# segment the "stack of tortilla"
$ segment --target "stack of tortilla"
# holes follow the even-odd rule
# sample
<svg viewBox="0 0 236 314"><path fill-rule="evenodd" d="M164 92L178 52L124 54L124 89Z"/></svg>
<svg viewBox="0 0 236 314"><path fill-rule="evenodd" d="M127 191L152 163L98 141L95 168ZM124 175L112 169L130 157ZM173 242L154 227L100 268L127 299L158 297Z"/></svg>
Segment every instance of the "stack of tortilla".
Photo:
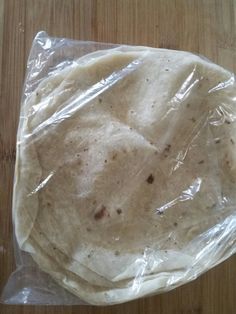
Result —
<svg viewBox="0 0 236 314"><path fill-rule="evenodd" d="M14 190L13 213L16 237L21 249L30 253L35 262L61 285L88 303L100 305L120 303L147 295L166 291L189 281L234 253L236 226L234 214L236 201L235 185L236 175L236 86L233 74L202 58L186 52L140 47L121 47L95 52L84 56L62 70L51 72L25 100L22 106L18 135L16 173Z"/></svg>

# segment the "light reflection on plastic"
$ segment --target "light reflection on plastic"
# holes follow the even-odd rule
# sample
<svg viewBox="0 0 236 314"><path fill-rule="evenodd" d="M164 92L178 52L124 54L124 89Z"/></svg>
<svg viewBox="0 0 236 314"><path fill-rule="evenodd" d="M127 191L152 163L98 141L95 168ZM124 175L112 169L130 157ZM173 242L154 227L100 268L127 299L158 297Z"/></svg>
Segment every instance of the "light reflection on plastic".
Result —
<svg viewBox="0 0 236 314"><path fill-rule="evenodd" d="M30 294L30 289L26 288L23 288L22 293L22 298L21 299L23 304L27 304L28 302L28 298Z"/></svg>
<svg viewBox="0 0 236 314"><path fill-rule="evenodd" d="M51 48L51 40L50 39L46 39L46 43L44 45L44 49L48 49Z"/></svg>
<svg viewBox="0 0 236 314"><path fill-rule="evenodd" d="M52 171L37 187L38 188L35 188L32 192L27 195L27 196L31 196L31 195L36 193L43 188L54 174L54 171Z"/></svg>
<svg viewBox="0 0 236 314"><path fill-rule="evenodd" d="M176 163L171 170L171 174L177 170L180 166L184 164L184 159L185 159L190 148L190 147L194 147L193 146L194 141L198 138L204 127L207 125L209 117L207 112L206 114L202 116L196 124L191 133L189 133L189 135L186 141L187 143L186 148L181 151L178 154L176 158Z"/></svg>
<svg viewBox="0 0 236 314"><path fill-rule="evenodd" d="M138 264L139 267L138 268L139 270L135 277L133 281L132 287L132 291L136 291L134 292L137 293L140 291L141 287L141 283L143 279L143 276L145 272L145 270L148 264L147 259L146 260L144 255L144 258L140 258L136 259L135 264Z"/></svg>
<svg viewBox="0 0 236 314"><path fill-rule="evenodd" d="M114 72L106 78L97 83L87 90L81 95L72 100L69 104L59 111L54 113L53 115L42 123L36 128L34 130L30 135L26 135L29 137L37 133L43 129L48 126L59 122L63 120L72 116L76 111L80 109L84 106L90 101L95 98L128 75L134 71L142 63L142 59L137 59L124 68L117 72Z"/></svg>
<svg viewBox="0 0 236 314"><path fill-rule="evenodd" d="M163 212L169 208L175 205L179 202L187 201L189 200L193 200L195 196L200 190L202 179L198 177L187 189L182 192L182 194L173 200L158 208L156 208L156 212L158 213L162 213Z"/></svg>
<svg viewBox="0 0 236 314"><path fill-rule="evenodd" d="M208 91L209 94L215 92L224 88L226 88L230 86L231 85L235 84L235 79L233 75L226 81L222 82L221 82L217 85L212 88Z"/></svg>
<svg viewBox="0 0 236 314"><path fill-rule="evenodd" d="M191 90L199 81L199 79L195 79L191 84L191 81L193 78L196 71L196 65L191 73L185 80L184 82L179 89L175 94L175 95L171 100L171 102L179 102L183 100Z"/></svg>

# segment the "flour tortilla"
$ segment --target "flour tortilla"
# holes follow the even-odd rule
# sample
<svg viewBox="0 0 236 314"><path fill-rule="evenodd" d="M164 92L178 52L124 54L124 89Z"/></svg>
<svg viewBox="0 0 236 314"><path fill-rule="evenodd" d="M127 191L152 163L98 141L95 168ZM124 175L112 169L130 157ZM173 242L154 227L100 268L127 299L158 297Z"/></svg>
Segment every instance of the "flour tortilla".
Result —
<svg viewBox="0 0 236 314"><path fill-rule="evenodd" d="M190 53L138 47L121 47L115 49L93 53L82 58L64 70L45 79L25 102L22 109L18 138L17 158L13 213L17 240L21 248L31 253L38 264L71 291L71 282L62 282L63 273L72 272L78 286L73 292L89 302L99 304L109 303L103 294L85 296L83 292L91 286L109 288L115 296L118 287L125 295L114 297L117 303L143 295L168 289L170 280L180 269L187 270L197 257L197 248L188 255L183 250L197 237L234 212L235 196L235 133L234 112L235 82L231 73ZM127 295L127 290L136 278L143 278L140 282L140 295L132 288ZM163 287L158 281L162 271L167 279ZM59 266L58 275L53 275L54 264ZM181 282L186 282L189 278L184 278ZM146 279L146 288L142 288ZM163 257L167 250L168 256Z"/></svg>
<svg viewBox="0 0 236 314"><path fill-rule="evenodd" d="M206 260L205 255L208 255L208 246L212 244L210 243L206 245L200 238L204 238L207 234L203 234L194 241L194 246L199 248L198 251L201 252L201 256L197 262L191 261L187 255L179 254L177 260L184 259L186 264L187 263L191 264L191 268L182 269L172 268L172 277L171 273L159 271L158 274L147 276L138 276L130 283L123 287L115 287L111 289L95 285L90 285L85 281L72 273L62 268L56 261L49 257L37 243L33 243L33 239L29 241L34 248L36 248L37 253L32 254L33 259L37 262L44 271L49 272L54 279L60 284L65 287L71 292L79 296L84 300L92 304L97 305L115 304L123 302L146 295L151 292L155 292L154 287L159 287L155 289L159 292L169 290L188 281L193 279L211 266L214 266L232 253L232 246L235 245L236 225L235 223L236 217L235 215L226 219L225 224L227 226L223 229L220 224L209 230L209 234L213 234L216 247L213 254ZM228 242L222 250L220 243L226 237ZM177 256L170 256L171 263Z"/></svg>
<svg viewBox="0 0 236 314"><path fill-rule="evenodd" d="M121 288L116 288L110 289L102 287L103 286L90 285L84 280L70 272L64 269L58 264L50 259L41 249L37 244L33 245L37 249L37 253L32 254L33 259L37 262L44 271L49 273L58 283L69 290L69 291L78 296L87 302L94 305L99 305L116 304L128 301L131 299L137 298L154 292L154 287L158 287L159 292L166 289L167 286L169 289L175 287L174 281L170 286L167 281L170 281L170 275L167 273L160 273L156 276L149 276L149 280L144 280L145 278L141 277L134 279L131 285ZM179 285L184 278L183 271L175 270L175 278Z"/></svg>

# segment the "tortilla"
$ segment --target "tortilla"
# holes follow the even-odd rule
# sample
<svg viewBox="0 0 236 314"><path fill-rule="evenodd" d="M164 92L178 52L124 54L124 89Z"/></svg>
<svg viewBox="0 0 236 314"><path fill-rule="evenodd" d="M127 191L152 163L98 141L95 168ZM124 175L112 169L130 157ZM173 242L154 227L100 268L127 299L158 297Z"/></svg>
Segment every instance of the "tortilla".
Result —
<svg viewBox="0 0 236 314"><path fill-rule="evenodd" d="M236 143L235 118L235 83L233 74L210 62L186 52L140 47L123 47L87 54L58 73L54 73L41 82L23 104L18 136L16 178L14 189L13 212L16 237L21 248L30 253L36 262L60 284L90 303L97 304L119 303L141 296L166 290L190 280L194 273L189 271L193 263L202 272L225 258L216 254L214 260L211 256L214 245L206 255L210 262L205 266L199 258L199 250L194 243L215 226L224 222L235 210Z"/></svg>

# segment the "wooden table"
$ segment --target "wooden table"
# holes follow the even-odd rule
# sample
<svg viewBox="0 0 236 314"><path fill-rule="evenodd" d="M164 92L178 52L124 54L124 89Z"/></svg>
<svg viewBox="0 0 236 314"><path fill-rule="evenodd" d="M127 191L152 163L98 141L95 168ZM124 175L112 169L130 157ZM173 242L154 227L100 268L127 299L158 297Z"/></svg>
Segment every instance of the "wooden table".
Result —
<svg viewBox="0 0 236 314"><path fill-rule="evenodd" d="M78 39L151 46L187 50L202 54L231 70L236 70L236 1L230 0L112 0L14 0L0 0L0 153L0 291L14 267L12 247L11 201L12 195L13 174L15 158L15 143L20 103L20 99L27 58L33 37L40 30L46 30L50 35L68 37ZM230 259L193 282L168 293L135 301L123 305L96 308L91 306L69 307L0 306L0 312L5 314L12 313L36 314L71 313L141 313L174 314L231 314L236 313L236 255Z"/></svg>

